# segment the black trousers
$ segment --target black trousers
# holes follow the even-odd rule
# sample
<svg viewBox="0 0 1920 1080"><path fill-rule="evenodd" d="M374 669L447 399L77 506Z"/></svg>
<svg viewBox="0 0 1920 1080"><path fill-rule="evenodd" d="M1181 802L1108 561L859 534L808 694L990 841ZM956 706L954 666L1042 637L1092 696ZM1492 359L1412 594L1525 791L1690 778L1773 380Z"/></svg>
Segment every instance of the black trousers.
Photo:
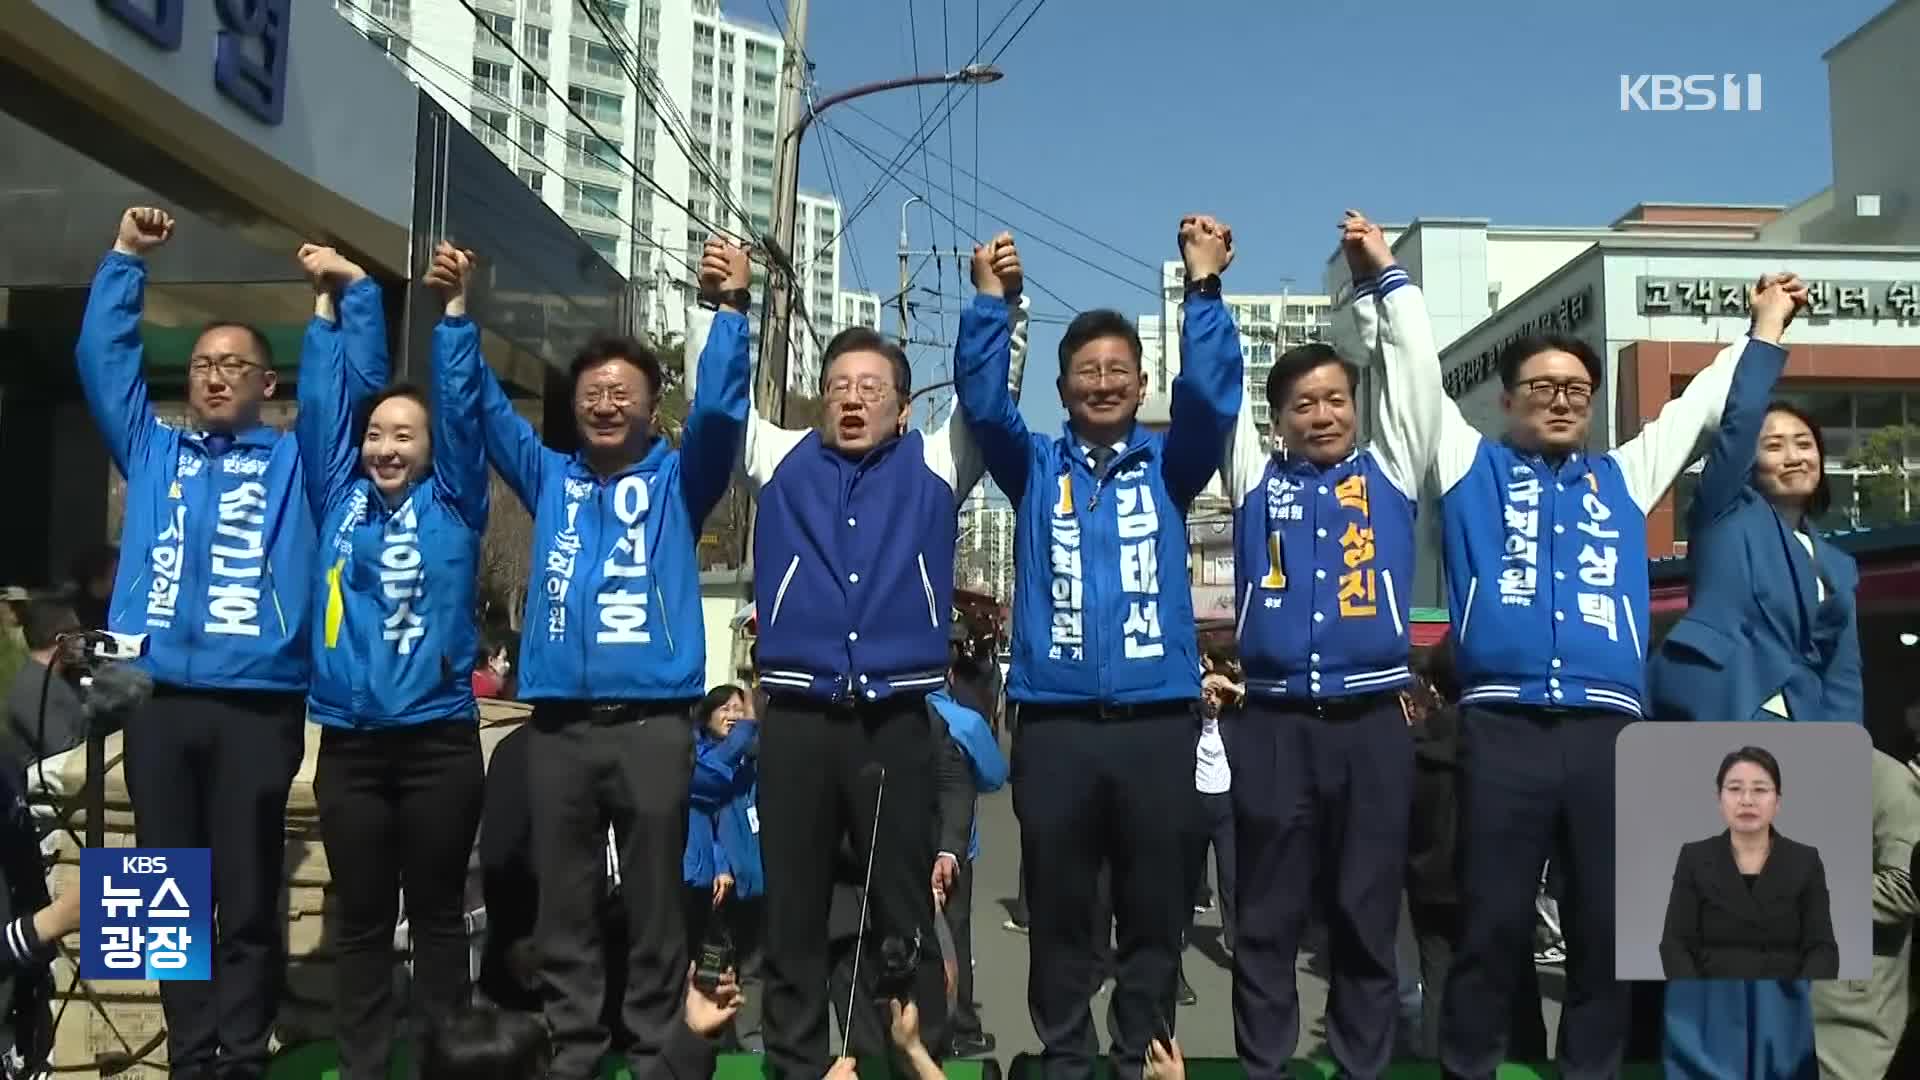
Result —
<svg viewBox="0 0 1920 1080"><path fill-rule="evenodd" d="M159 687L149 705L128 722L124 736L125 774L136 817L136 835L141 847L210 848L216 928L211 982L163 981L160 992L168 1027L170 1072L177 1077L251 1078L263 1075L284 980L285 936L278 905L285 879L285 814L290 787L304 757L304 701L298 695L188 691Z"/></svg>
<svg viewBox="0 0 1920 1080"><path fill-rule="evenodd" d="M1330 973L1326 1034L1331 1055L1348 1076L1379 1077L1392 1061L1399 1006L1396 946L1404 881L1414 768L1412 738L1396 695L1385 694L1317 709L1254 699L1238 722L1231 756L1239 903L1233 994L1237 1050L1250 1079L1265 1080L1287 1076L1301 1026L1296 980L1297 953L1314 899L1326 923Z"/></svg>
<svg viewBox="0 0 1920 1080"><path fill-rule="evenodd" d="M787 699L770 701L760 738L758 809L767 889L765 1038L768 1064L774 1075L815 1080L829 1068L829 912L835 881L835 856L847 838L863 871L871 858L870 933L861 962L863 982L885 936L921 937L915 994L925 1043L937 1056L948 1046L944 976L934 921L930 876L934 853L934 800L938 746L925 701L918 697L853 708Z"/></svg>
<svg viewBox="0 0 1920 1080"><path fill-rule="evenodd" d="M1028 1000L1034 1027L1045 1051L1047 1076L1080 1080L1093 1076L1098 1044L1088 1002L1095 983L1094 907L1101 863L1110 863L1118 942L1118 978L1110 1006L1111 1064L1122 1080L1139 1078L1148 1044L1160 1026L1173 1027L1181 950L1194 896L1186 870L1195 829L1194 750L1198 721L1192 706L1183 703L1145 709L1131 716L1102 719L1091 713L1023 706L1018 719L1013 782L1024 855L1023 871L1031 912Z"/></svg>
<svg viewBox="0 0 1920 1080"><path fill-rule="evenodd" d="M1235 892L1237 887L1237 863L1232 796L1230 792L1213 794L1196 792L1196 812L1199 818L1189 874L1194 883L1195 906L1206 893L1206 871L1208 851L1212 851L1217 884L1216 894L1220 905L1222 920L1222 942L1231 949L1235 940L1236 918Z"/></svg>
<svg viewBox="0 0 1920 1080"><path fill-rule="evenodd" d="M950 1024L950 1032L955 1037L981 1035L983 1030L974 993L974 982L971 923L975 870L974 862L969 859L961 862L952 888L946 898L942 913L953 941L956 968L954 1009Z"/></svg>
<svg viewBox="0 0 1920 1080"><path fill-rule="evenodd" d="M413 947L412 1006L421 1025L470 1003L470 949L465 922L467 872L481 810L484 768L477 727L470 716L442 722L377 731L323 730L314 787L337 910L336 1035L344 1080L386 1080L395 1027L392 997L395 932L400 894L403 888Z"/></svg>
<svg viewBox="0 0 1920 1080"><path fill-rule="evenodd" d="M1461 916L1459 904L1411 902L1409 911L1417 946L1423 991L1421 1028L1414 1042L1417 1057L1428 1060L1438 1060L1446 984L1460 930ZM1526 1062L1543 1062L1549 1055L1538 976L1530 949L1510 959L1514 967L1515 991L1511 997L1509 1039L1505 1053L1511 1060Z"/></svg>
<svg viewBox="0 0 1920 1080"><path fill-rule="evenodd" d="M1614 876L1615 739L1632 718L1614 711L1468 707L1463 714L1460 759L1460 891L1463 913L1460 938L1448 978L1440 1038L1442 1063L1450 1076L1490 1079L1505 1056L1517 970L1513 956L1531 952L1541 866L1551 854L1564 854L1567 892L1562 918L1568 946L1567 987L1559 1036L1561 1074L1571 1080L1617 1076L1621 1065L1629 1018L1628 987L1614 980Z"/></svg>
<svg viewBox="0 0 1920 1080"><path fill-rule="evenodd" d="M543 703L536 708L528 738L528 775L532 849L538 889L535 937L543 989L543 1005L554 1048L552 1080L588 1080L599 1075L601 1058L611 1047L611 1033L603 1020L607 972L599 915L605 880L607 828L613 827L627 924L626 985L620 1014L633 1043L625 1049L637 1074L657 1058L680 1019L689 961L682 896L682 863L687 833L687 796L692 764L692 730L683 707L670 703L642 706L615 723L596 723L569 707Z"/></svg>

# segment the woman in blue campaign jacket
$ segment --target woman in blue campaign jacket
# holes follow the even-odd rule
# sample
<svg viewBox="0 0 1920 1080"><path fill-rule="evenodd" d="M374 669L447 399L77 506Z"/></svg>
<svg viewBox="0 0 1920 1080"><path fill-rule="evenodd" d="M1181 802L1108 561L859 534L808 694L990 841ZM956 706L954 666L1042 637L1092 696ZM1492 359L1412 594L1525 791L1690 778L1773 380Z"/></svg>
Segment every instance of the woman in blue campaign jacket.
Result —
<svg viewBox="0 0 1920 1080"><path fill-rule="evenodd" d="M683 862L683 879L687 889L688 938L697 959L700 943L722 930L735 949L737 968L744 974L758 970L758 964L749 960L759 952L765 881L760 852L758 810L758 728L750 695L741 686L728 684L714 688L693 709L696 742L695 760L689 786L688 840ZM736 1031L758 1031L758 1008L754 1003L751 1014L736 1020Z"/></svg>
<svg viewBox="0 0 1920 1080"><path fill-rule="evenodd" d="M1650 697L1658 720L1862 722L1861 662L1855 614L1857 569L1852 559L1816 534L1811 521L1826 511L1829 499L1821 428L1801 410L1781 402L1755 408L1765 392L1733 393L1689 512L1689 558L1693 573L1689 611L1667 636L1649 664ZM1810 984L1804 980L1680 980L1666 983L1664 1058L1668 1077L1692 1079L1755 1077L1771 1080L1817 1076ZM1744 363L1735 380L1774 384L1786 365L1785 349L1768 351L1766 363ZM1804 303L1804 287L1787 289L1795 303Z"/></svg>
<svg viewBox="0 0 1920 1080"><path fill-rule="evenodd" d="M442 243L424 280L447 295L446 316L433 333L433 396L400 384L372 396L359 423L336 354L309 355L300 377L297 431L314 518L322 524L309 713L323 728L314 787L339 910L337 1026L342 1069L348 1080L384 1079L392 1043L392 944L402 883L414 944L414 1002L430 1018L462 1005L469 996L469 954L463 914L466 868L481 810L483 769L470 676L478 647L474 613L478 552L488 512L488 477L477 424L482 359L476 327L465 317L465 288L472 256Z"/></svg>

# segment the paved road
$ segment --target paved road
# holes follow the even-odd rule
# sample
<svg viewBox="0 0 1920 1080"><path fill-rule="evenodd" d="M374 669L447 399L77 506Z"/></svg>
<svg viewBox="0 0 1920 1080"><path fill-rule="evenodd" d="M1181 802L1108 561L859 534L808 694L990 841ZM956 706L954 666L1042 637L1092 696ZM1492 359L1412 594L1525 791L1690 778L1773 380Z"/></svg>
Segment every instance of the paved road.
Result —
<svg viewBox="0 0 1920 1080"><path fill-rule="evenodd" d="M975 889L974 934L976 957L976 997L981 1001L984 1027L998 1038L997 1058L1007 1064L1017 1053L1038 1052L1040 1047L1031 1025L1026 1002L1027 937L1001 928L1007 904L1017 894L1018 832L1009 791L982 798L979 808L982 852ZM1196 1057L1233 1057L1230 982L1226 957L1218 948L1218 912L1202 915L1185 955L1185 971L1198 999L1197 1005L1181 1009L1175 1022L1184 1053ZM1322 1046L1326 983L1302 963L1299 984L1305 1029L1301 1041L1301 1056L1313 1055ZM1106 996L1093 1002L1093 1016L1105 1045ZM1558 1022L1558 1004L1549 1000L1546 1007L1549 1035Z"/></svg>

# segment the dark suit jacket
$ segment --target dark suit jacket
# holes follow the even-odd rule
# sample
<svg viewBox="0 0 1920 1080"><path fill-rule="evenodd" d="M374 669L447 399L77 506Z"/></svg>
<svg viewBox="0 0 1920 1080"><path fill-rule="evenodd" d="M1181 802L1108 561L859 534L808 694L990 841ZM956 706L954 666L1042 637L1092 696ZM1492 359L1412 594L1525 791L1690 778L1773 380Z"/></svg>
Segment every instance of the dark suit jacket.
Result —
<svg viewBox="0 0 1920 1080"><path fill-rule="evenodd" d="M1750 887L1735 864L1729 832L1684 845L1677 860L1660 951L1668 979L1837 979L1840 960L1831 922L1824 868L1817 850L1774 833L1772 849L1760 875Z"/></svg>

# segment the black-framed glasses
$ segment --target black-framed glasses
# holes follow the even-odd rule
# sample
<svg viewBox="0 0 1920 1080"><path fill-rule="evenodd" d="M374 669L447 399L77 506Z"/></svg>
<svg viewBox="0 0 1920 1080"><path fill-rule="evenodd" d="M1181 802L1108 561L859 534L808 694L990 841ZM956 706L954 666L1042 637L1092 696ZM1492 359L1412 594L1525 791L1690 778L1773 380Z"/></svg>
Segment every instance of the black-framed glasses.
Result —
<svg viewBox="0 0 1920 1080"><path fill-rule="evenodd" d="M1518 388L1524 392L1530 403L1541 406L1550 405L1563 394L1572 408L1583 408L1590 404L1595 389L1591 383L1578 380L1566 381L1543 378L1538 378L1521 382Z"/></svg>

